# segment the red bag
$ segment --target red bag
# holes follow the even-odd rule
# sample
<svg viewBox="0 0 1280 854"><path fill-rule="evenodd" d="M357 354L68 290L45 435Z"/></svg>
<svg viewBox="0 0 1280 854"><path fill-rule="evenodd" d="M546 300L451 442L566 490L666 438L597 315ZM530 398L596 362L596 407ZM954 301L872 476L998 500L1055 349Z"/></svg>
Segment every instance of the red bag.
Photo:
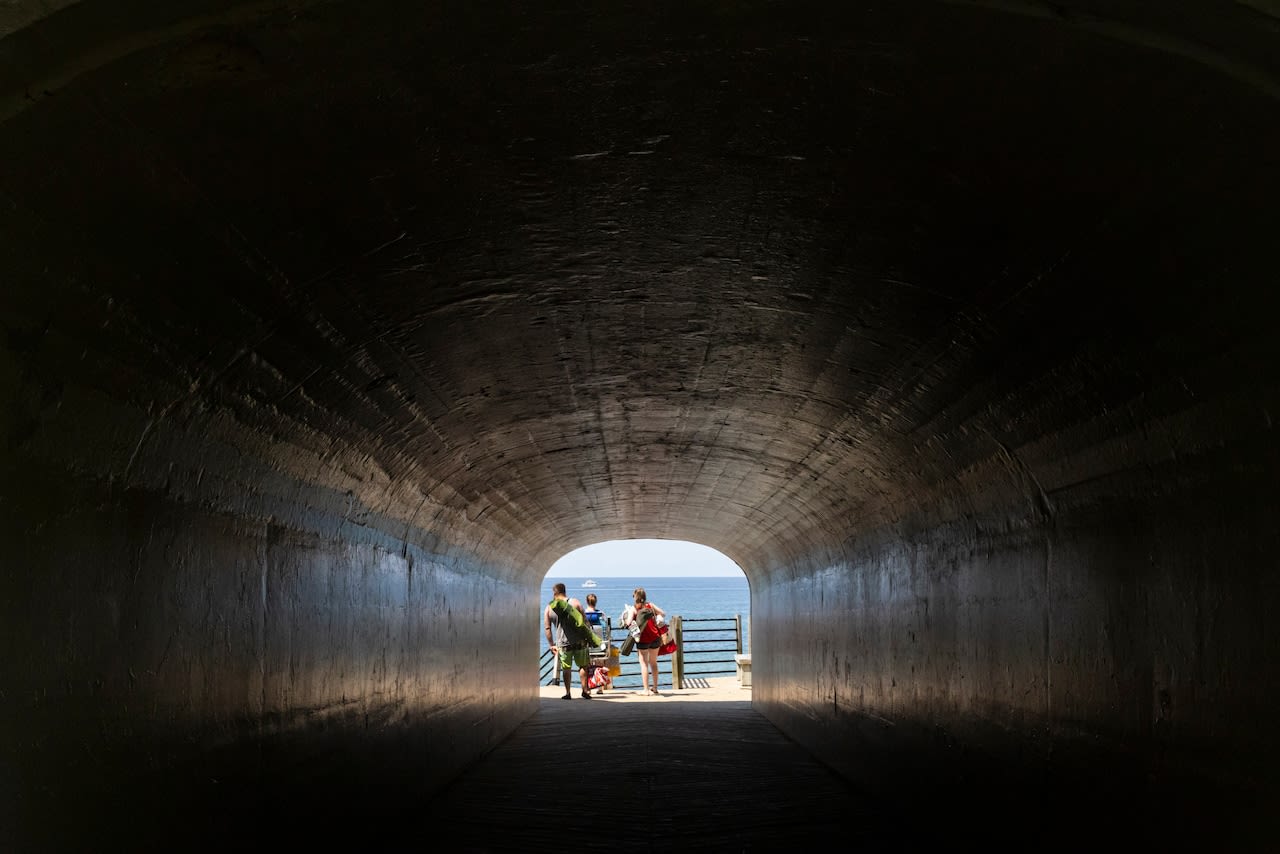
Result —
<svg viewBox="0 0 1280 854"><path fill-rule="evenodd" d="M611 686L612 680L606 665L591 665L588 670L587 677L587 685L588 689L593 689Z"/></svg>

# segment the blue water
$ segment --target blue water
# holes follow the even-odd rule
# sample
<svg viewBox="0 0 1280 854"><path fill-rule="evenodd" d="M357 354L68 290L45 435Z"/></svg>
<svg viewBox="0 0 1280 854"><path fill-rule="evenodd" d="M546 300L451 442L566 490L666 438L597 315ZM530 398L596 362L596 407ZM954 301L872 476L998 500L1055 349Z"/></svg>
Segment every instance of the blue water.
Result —
<svg viewBox="0 0 1280 854"><path fill-rule="evenodd" d="M568 595L584 602L588 593L594 592L598 599L596 608L617 619L626 605L633 602L633 590L637 587L644 587L649 600L669 614L688 618L707 617L731 617L739 613L745 620L749 617L750 603L750 591L746 578L718 577L598 578L596 588L583 588L584 578L566 578L548 577L543 584L542 605L551 600L551 587L558 581L565 583Z"/></svg>
<svg viewBox="0 0 1280 854"><path fill-rule="evenodd" d="M543 581L542 604L550 601L553 583L564 582L569 596L585 602L587 594L594 592L598 599L596 607L612 619L614 627L613 641L617 645L624 636L619 625L619 618L625 606L633 601L633 590L637 587L645 588L649 601L660 607L670 616L680 616L685 622L685 675L705 674L723 677L735 667L723 659L733 659L735 638L731 622L720 622L719 618L741 617L743 652L749 652L750 589L746 577L641 577L597 578L597 587L583 588L584 577L550 577ZM615 678L615 687L628 688L638 685L637 656L622 657L623 675ZM670 672L670 655L659 659L662 685L666 685ZM545 649L545 640L541 631L541 609L539 609L538 633L539 649ZM700 623L696 620L716 617L716 622Z"/></svg>

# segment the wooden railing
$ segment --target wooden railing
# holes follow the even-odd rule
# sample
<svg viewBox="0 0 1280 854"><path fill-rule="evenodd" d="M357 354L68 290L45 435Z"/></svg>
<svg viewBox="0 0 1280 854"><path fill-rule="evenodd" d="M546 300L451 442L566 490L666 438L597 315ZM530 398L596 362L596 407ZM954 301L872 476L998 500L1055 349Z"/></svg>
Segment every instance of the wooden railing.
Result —
<svg viewBox="0 0 1280 854"><path fill-rule="evenodd" d="M730 675L739 673L735 656L743 654L744 620L740 614L729 617L711 618L686 618L674 616L671 622L678 648L673 655L659 657L659 682L666 673L673 687L682 688L691 679L709 676ZM638 656L634 653L620 658L622 674L614 677L614 688L638 687L641 681ZM549 650L544 649L540 659L540 684L559 684L560 673ZM613 626L609 619L605 633L611 645L619 646L626 635L626 628Z"/></svg>

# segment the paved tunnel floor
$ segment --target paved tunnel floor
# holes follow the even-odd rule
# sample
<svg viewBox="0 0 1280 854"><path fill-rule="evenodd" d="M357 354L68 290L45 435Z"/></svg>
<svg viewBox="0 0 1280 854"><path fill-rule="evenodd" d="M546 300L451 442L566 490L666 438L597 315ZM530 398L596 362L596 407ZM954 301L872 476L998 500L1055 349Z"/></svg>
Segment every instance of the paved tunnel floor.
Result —
<svg viewBox="0 0 1280 854"><path fill-rule="evenodd" d="M861 791L838 776L751 708L750 693L731 678L698 681L680 692L664 688L662 697L646 697L638 689L610 692L590 700L562 700L560 687L542 686L539 709L503 743L433 799L421 816L426 835L409 840L409 848L424 850L433 833L454 837L450 852L614 850L619 851L839 851L880 852L1006 851L1029 852L1100 850L1271 851L1272 834L1245 842L1227 822L1198 821L1198 804L1141 803L1138 798L1099 799L1086 783L1053 780L1029 788L986 780L941 793L924 778L914 787ZM1180 814L1190 825L1169 819Z"/></svg>
<svg viewBox="0 0 1280 854"><path fill-rule="evenodd" d="M589 700L562 700L559 687L543 686L539 710L508 739L434 800L425 818L434 827L467 828L450 851L490 851L655 850L637 841L637 829L644 826L659 850L737 851L872 848L883 851L889 828L865 796L851 788L751 708L750 691L731 679L700 680L680 692L664 687L660 697L643 696L639 690L608 691Z"/></svg>
<svg viewBox="0 0 1280 854"><path fill-rule="evenodd" d="M1242 836L1236 820L1213 818L1203 802L1098 798L1093 781L1047 779L1030 786L979 777L961 786L938 786L923 773L900 777L897 784L868 792L849 784L753 710L750 693L731 678L706 680L653 698L634 690L613 691L588 699L560 700L561 688L544 685L537 710L495 748L441 791L425 791L408 777L369 788L336 756L301 764L289 780L231 779L218 770L219 784L175 792L125 790L117 802L77 802L45 827L77 841L19 850L325 851L466 852L605 851L677 854L686 852L839 851L875 852L1156 850L1167 851L1273 851L1280 833Z"/></svg>

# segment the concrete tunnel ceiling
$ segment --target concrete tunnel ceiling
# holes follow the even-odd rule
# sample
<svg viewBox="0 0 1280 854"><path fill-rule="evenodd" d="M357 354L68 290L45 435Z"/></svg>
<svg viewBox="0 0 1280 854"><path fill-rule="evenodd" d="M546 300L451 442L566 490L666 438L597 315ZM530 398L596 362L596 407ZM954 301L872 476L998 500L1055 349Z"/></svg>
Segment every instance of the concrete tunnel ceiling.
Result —
<svg viewBox="0 0 1280 854"><path fill-rule="evenodd" d="M1096 4L870 3L447 4L397 3L115 4L83 1L29 22L5 38L0 173L3 201L6 334L22 374L10 429L25 452L124 485L298 525L333 517L402 537L467 523L477 553L534 581L564 552L601 540L636 537L691 540L725 552L754 579L821 556L928 507L951 518L1018 501L1043 509L1117 466L1152 466L1220 436L1179 425L1200 397L1228 385L1273 389L1273 244L1278 193L1275 22L1262 3L1157 11L1136 3Z"/></svg>

